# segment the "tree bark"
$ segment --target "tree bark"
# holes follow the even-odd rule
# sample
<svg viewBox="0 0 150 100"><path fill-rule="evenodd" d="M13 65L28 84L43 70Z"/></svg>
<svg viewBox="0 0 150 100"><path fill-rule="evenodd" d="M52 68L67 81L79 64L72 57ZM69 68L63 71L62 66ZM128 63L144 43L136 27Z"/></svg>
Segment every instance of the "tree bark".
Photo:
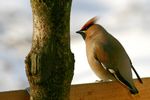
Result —
<svg viewBox="0 0 150 100"><path fill-rule="evenodd" d="M31 50L25 60L26 68L26 72L30 86L30 100L69 100L70 89L71 81L73 76L74 64L74 57L70 49L70 16L71 4L72 0L31 0L31 3L33 15L33 29L32 46Z"/></svg>

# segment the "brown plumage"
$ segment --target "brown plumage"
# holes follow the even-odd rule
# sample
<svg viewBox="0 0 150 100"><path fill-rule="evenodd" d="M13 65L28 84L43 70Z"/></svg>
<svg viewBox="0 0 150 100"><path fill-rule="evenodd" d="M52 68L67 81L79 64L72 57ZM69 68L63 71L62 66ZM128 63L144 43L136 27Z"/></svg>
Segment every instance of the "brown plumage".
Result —
<svg viewBox="0 0 150 100"><path fill-rule="evenodd" d="M92 69L98 77L104 81L113 80L117 80L123 84L128 87L128 88L132 94L137 94L138 92L138 91L133 82L131 68L132 68L139 80L142 84L142 80L141 79L132 65L130 59L125 50L118 40L115 38L104 29L101 25L95 24L96 20L96 17L95 17L90 20L82 27L80 31L77 31L77 33L81 34L85 41L86 45L86 50L88 61Z"/></svg>

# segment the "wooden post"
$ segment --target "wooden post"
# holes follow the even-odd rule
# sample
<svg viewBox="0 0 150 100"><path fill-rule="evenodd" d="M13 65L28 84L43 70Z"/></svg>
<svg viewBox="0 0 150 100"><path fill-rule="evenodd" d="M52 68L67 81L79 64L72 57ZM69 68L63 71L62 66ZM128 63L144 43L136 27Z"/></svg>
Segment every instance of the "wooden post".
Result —
<svg viewBox="0 0 150 100"><path fill-rule="evenodd" d="M71 88L70 96L70 100L150 100L150 78L143 78L143 84L140 84L138 80L135 80L135 84L139 91L139 94L134 96L135 95L131 95L129 91L122 85L116 81L111 82L93 83L86 84L72 85ZM29 96L25 90L20 90L16 91L12 91L4 92L0 92L0 100L29 100Z"/></svg>

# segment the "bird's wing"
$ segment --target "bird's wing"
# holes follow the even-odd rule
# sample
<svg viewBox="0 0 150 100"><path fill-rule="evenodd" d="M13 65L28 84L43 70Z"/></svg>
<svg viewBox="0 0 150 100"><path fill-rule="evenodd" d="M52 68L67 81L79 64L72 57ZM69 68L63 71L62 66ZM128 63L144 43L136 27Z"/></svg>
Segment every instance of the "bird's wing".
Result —
<svg viewBox="0 0 150 100"><path fill-rule="evenodd" d="M98 62L99 60L99 63L101 63L105 70L106 70L110 73L118 80L122 83L130 87L131 87L130 83L127 81L126 80L120 73L118 69L114 66L113 68L111 65L111 68L108 64L106 67L106 63L109 59L107 53L106 53L98 47L97 46L95 54L95 58Z"/></svg>
<svg viewBox="0 0 150 100"><path fill-rule="evenodd" d="M118 67L117 66L115 63L114 65L112 61L109 61L113 59L109 56L111 55L102 49L104 48L100 46L97 46L95 49L96 52L95 53L96 59L100 62L101 62L104 68L109 72L114 75L115 78L119 81L125 85L129 88L131 92L136 93L138 92L136 88L134 87L131 74L131 69L123 65L124 66ZM127 74L128 72L128 76Z"/></svg>
<svg viewBox="0 0 150 100"><path fill-rule="evenodd" d="M119 71L115 71L114 75L118 81L119 81L123 84L127 86L132 94L137 94L138 92L138 91L135 86L134 86L127 80L121 75Z"/></svg>

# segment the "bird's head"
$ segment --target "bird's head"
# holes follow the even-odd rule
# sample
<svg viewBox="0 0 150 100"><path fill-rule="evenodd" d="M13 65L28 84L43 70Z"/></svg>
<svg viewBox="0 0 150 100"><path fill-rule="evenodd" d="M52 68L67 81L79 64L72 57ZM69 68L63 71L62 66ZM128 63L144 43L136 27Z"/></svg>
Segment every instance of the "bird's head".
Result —
<svg viewBox="0 0 150 100"><path fill-rule="evenodd" d="M81 34L81 35L83 38L84 40L86 37L86 31L93 25L94 25L97 20L97 17L94 17L92 18L84 24L84 25L80 30L75 33L77 33Z"/></svg>

